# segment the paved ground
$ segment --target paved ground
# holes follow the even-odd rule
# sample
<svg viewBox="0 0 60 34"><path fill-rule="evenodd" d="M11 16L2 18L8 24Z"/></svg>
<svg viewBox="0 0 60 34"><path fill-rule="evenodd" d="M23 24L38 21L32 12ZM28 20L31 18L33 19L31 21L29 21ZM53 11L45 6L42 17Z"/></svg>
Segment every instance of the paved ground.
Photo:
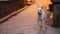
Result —
<svg viewBox="0 0 60 34"><path fill-rule="evenodd" d="M14 16L7 21L0 25L0 34L15 34L19 33L32 34L37 34L38 30L37 19L37 9L36 11L37 6L34 4L32 5L28 8L22 12Z"/></svg>

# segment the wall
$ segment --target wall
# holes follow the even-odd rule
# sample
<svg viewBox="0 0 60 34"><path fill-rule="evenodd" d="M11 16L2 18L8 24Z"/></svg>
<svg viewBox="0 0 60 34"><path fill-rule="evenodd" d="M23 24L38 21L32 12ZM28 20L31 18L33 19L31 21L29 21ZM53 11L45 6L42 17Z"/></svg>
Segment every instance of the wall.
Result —
<svg viewBox="0 0 60 34"><path fill-rule="evenodd" d="M0 19L10 14L15 11L17 11L17 10L22 8L28 4L24 3L28 1L24 0L26 1L22 0L13 0L9 1L0 1Z"/></svg>
<svg viewBox="0 0 60 34"><path fill-rule="evenodd" d="M45 6L47 10L48 9L49 9L48 5L53 3L51 3L51 0L35 0L36 4L40 6Z"/></svg>

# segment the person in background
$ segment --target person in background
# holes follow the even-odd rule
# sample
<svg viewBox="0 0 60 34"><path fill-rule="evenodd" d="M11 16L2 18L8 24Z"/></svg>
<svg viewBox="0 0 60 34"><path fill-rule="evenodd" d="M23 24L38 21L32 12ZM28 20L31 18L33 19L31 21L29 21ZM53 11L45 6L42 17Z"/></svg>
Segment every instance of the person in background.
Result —
<svg viewBox="0 0 60 34"><path fill-rule="evenodd" d="M44 9L43 11L43 7L38 6L37 11L38 9L38 24L40 28L41 29L45 30L45 25L46 25L45 21L46 15Z"/></svg>

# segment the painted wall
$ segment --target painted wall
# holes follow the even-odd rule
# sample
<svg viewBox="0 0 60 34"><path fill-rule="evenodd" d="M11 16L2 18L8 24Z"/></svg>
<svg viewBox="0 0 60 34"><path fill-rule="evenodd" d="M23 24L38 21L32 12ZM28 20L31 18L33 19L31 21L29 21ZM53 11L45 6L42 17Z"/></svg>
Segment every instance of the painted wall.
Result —
<svg viewBox="0 0 60 34"><path fill-rule="evenodd" d="M2 18L12 13L13 12L18 10L22 8L27 5L26 2L26 0L12 0L8 2L7 1L1 2L0 3L0 18Z"/></svg>
<svg viewBox="0 0 60 34"><path fill-rule="evenodd" d="M53 3L51 3L51 0L35 0L36 4L40 6L45 6L47 10L48 9L49 9L48 5Z"/></svg>

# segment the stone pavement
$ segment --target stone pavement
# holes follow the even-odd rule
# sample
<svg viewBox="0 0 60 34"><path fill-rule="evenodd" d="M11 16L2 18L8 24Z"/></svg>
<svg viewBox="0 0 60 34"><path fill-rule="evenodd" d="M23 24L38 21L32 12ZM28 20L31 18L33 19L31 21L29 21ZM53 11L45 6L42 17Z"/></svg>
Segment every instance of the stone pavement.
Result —
<svg viewBox="0 0 60 34"><path fill-rule="evenodd" d="M5 22L0 25L0 34L22 34L20 33L25 34L37 34L38 33L38 29L37 18L38 14L37 16L37 6L34 4L32 5L22 12L14 16Z"/></svg>

